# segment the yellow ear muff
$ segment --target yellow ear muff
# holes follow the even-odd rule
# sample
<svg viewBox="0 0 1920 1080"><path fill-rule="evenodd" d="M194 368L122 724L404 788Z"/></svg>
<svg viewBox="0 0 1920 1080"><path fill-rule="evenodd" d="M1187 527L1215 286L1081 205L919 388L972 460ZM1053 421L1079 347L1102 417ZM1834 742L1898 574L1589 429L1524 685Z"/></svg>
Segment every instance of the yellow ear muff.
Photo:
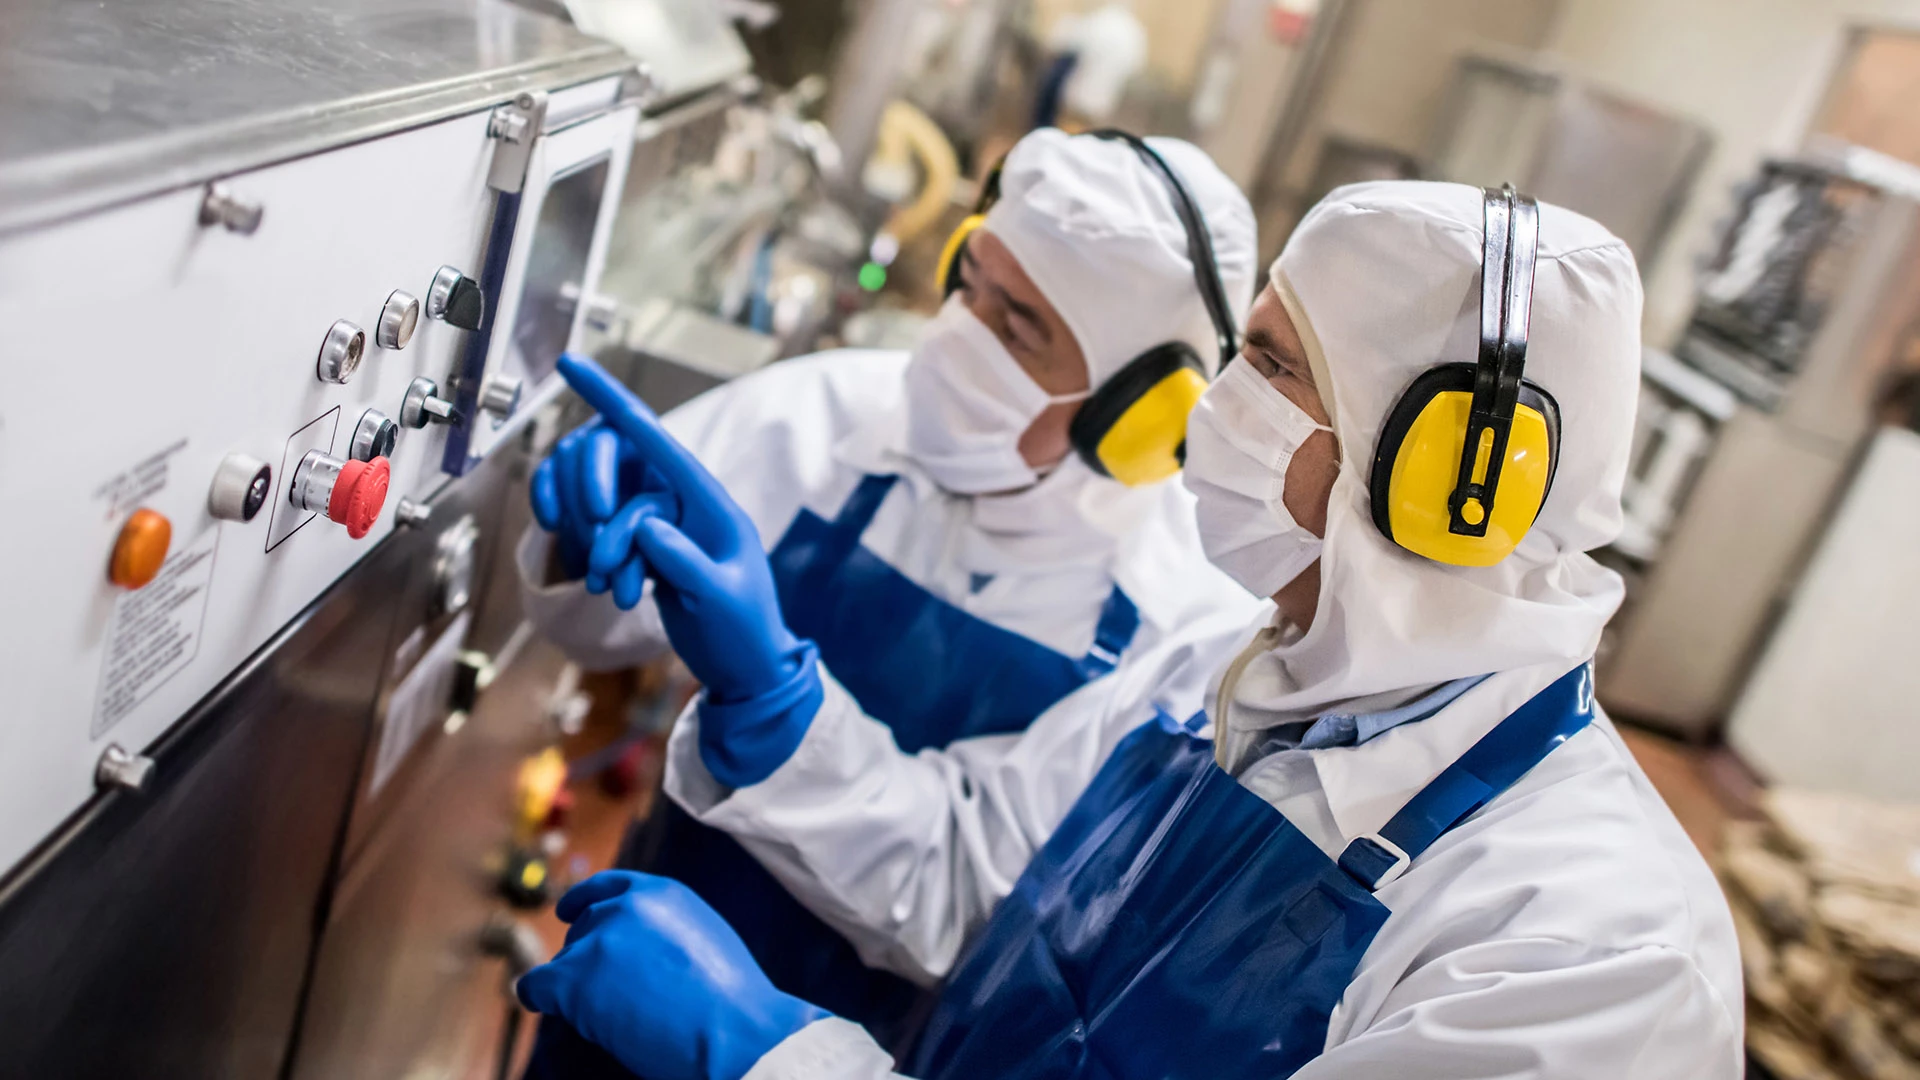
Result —
<svg viewBox="0 0 1920 1080"><path fill-rule="evenodd" d="M1431 370L1418 379L1392 411L1378 445L1371 476L1372 515L1377 526L1393 542L1414 553L1445 564L1476 567L1497 564L1515 549L1535 521L1550 489L1557 461L1559 411L1552 398L1532 383L1523 383L1515 410L1490 517L1477 502L1462 507L1462 516L1475 525L1486 518L1485 536L1462 535L1452 531L1449 500L1457 486L1472 402L1474 364L1454 364ZM1491 432L1487 432L1474 466L1475 476L1484 476L1491 450Z"/></svg>
<svg viewBox="0 0 1920 1080"><path fill-rule="evenodd" d="M967 241L973 233L985 224L986 217L985 213L975 213L964 219L946 241L936 267L936 280L940 286L943 297L952 294L960 285L959 268L961 256Z"/></svg>
<svg viewBox="0 0 1920 1080"><path fill-rule="evenodd" d="M1077 453L1097 472L1132 486L1156 483L1177 474L1183 463L1187 417L1208 385L1197 353L1184 342L1169 342L1140 355L1108 380L1084 403L1069 426L1069 438Z"/></svg>
<svg viewBox="0 0 1920 1080"><path fill-rule="evenodd" d="M1196 371L1184 367L1166 376L1135 400L1121 415L1098 444L1097 455L1109 476L1132 487L1159 482L1176 474L1182 468L1187 418L1206 389L1206 380Z"/></svg>

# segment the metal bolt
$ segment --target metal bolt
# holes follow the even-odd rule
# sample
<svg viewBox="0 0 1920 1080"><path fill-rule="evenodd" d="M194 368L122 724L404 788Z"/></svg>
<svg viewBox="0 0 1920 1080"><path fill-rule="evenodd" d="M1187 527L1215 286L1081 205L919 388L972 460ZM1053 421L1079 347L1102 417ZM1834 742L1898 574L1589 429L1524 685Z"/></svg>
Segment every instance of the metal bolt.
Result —
<svg viewBox="0 0 1920 1080"><path fill-rule="evenodd" d="M506 111L497 111L490 115L487 134L491 137L514 143L522 142L529 125L529 118L524 114Z"/></svg>
<svg viewBox="0 0 1920 1080"><path fill-rule="evenodd" d="M407 528L415 528L425 525L431 519L432 507L428 504L417 502L403 496L398 502L395 509L396 525Z"/></svg>
<svg viewBox="0 0 1920 1080"><path fill-rule="evenodd" d="M144 788L156 763L149 757L130 753L118 744L110 744L103 752L96 768L96 784L101 787L117 788L137 792Z"/></svg>
<svg viewBox="0 0 1920 1080"><path fill-rule="evenodd" d="M242 235L251 235L258 229L263 217L263 207L257 202L246 200L234 194L225 184L216 182L207 186L199 212L199 223L203 226L220 225L229 231Z"/></svg>

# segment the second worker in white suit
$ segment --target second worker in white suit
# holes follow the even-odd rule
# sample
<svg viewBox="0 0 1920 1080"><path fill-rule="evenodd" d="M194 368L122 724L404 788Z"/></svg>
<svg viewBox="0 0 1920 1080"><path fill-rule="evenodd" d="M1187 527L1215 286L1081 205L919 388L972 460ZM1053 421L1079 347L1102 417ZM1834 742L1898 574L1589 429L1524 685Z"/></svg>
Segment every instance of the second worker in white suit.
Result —
<svg viewBox="0 0 1920 1080"><path fill-rule="evenodd" d="M699 397L662 421L734 495L766 546L784 609L866 713L880 720L902 752L1008 739L1053 705L1100 681L1123 659L1162 648L1177 633L1202 650L1221 643L1250 616L1254 602L1205 561L1193 523L1192 498L1175 479L1188 409L1231 346L1253 291L1256 252L1252 214L1244 197L1201 151L1179 141L1039 131L1021 140L989 183L988 197L949 247L946 303L913 353L842 350L780 363ZM538 628L589 669L634 664L667 647L656 604L637 578L592 574L586 555L593 529L645 483L608 428L594 424L566 437L535 478L536 513L546 530L531 530L519 552L528 609ZM643 868L687 882L739 928L775 983L886 1033L914 998L909 983L861 964L852 947L793 900L732 840L663 799L638 848ZM1202 678L1164 687L1169 710L1198 708Z"/></svg>

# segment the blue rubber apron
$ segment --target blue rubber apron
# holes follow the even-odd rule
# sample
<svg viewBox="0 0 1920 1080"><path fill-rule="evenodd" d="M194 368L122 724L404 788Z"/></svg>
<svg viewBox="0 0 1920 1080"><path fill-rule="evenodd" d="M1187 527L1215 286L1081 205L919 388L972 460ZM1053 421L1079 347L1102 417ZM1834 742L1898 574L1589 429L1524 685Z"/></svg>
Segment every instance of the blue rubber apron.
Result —
<svg viewBox="0 0 1920 1080"><path fill-rule="evenodd" d="M1448 830L1504 791L1593 717L1591 670L1585 664L1557 680L1493 729L1402 808L1378 834L1353 840L1337 861L1329 858L1273 808L1214 765L1213 746L1164 716L1125 738L976 938L956 968L917 1046L912 1075L930 1080L1129 1080L1275 1078L1290 1076L1324 1049L1330 1017L1370 943L1391 914L1373 895Z"/></svg>
<svg viewBox="0 0 1920 1080"><path fill-rule="evenodd" d="M1140 617L1134 602L1116 585L1104 603L1088 654L1076 659L980 619L927 591L859 543L898 476L865 476L832 521L803 509L769 555L784 617L795 635L814 641L826 666L866 713L890 727L901 750L910 753L965 737L1023 731L1039 714L1077 688L1111 671L1138 631ZM850 943L811 914L727 833L700 824L670 799L661 798L647 822L630 837L617 865L675 878L690 886L736 929L775 986L867 1027L886 1046L900 1040L923 993L908 980L864 966ZM553 1023L545 1023L528 1077L626 1076L595 1048L582 1045L563 1050Z"/></svg>

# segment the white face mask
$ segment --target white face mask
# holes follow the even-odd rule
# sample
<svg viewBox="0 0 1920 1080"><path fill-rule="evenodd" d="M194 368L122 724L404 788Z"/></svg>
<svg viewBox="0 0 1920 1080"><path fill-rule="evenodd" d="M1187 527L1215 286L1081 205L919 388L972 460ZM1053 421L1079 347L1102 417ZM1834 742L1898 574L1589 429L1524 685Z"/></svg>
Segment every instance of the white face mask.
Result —
<svg viewBox="0 0 1920 1080"><path fill-rule="evenodd" d="M1332 431L1317 422L1262 378L1243 357L1237 357L1204 393L1188 420L1184 482L1197 498L1196 515L1201 542L1208 560L1256 596L1270 596L1319 558L1323 541L1294 520L1281 499L1290 459L1315 431Z"/></svg>
<svg viewBox="0 0 1920 1080"><path fill-rule="evenodd" d="M904 372L908 416L907 451L941 487L958 494L981 494L1014 490L1037 483L1038 475L1021 454L1018 442L1037 416L1050 405L1083 400L1090 392L1050 396L1027 374L996 336L955 296L927 326Z"/></svg>

